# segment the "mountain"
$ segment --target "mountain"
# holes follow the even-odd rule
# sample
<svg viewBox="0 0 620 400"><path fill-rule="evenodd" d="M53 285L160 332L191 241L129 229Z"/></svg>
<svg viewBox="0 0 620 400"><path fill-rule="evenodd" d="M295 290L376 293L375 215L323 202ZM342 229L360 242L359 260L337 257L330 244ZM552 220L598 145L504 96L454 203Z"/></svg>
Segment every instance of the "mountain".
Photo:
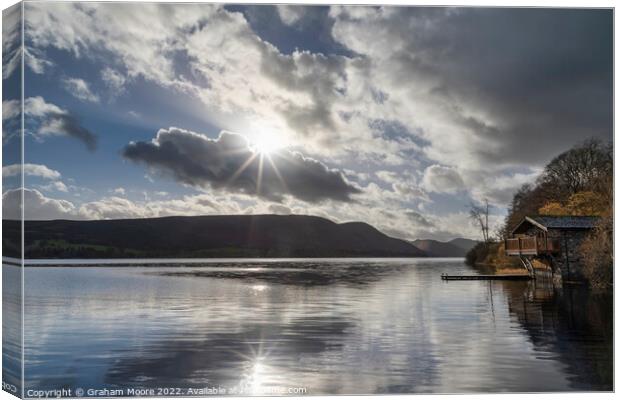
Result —
<svg viewBox="0 0 620 400"><path fill-rule="evenodd" d="M389 237L366 223L356 222L338 224L320 217L297 215L231 215L225 216L164 217L159 218L83 221L64 220L42 221L25 221L25 237L26 258L108 258L227 257L424 257L425 253L406 241ZM8 233L19 230L19 221L4 220L3 227Z"/></svg>
<svg viewBox="0 0 620 400"><path fill-rule="evenodd" d="M463 238L457 238L450 240L448 243L452 244L458 247L463 249L467 252L472 248L479 243L479 241Z"/></svg>
<svg viewBox="0 0 620 400"><path fill-rule="evenodd" d="M472 240L459 238L458 239L454 239L448 242L442 242L430 239L418 240L412 242L412 244L424 252L430 257L464 257L468 250L478 242Z"/></svg>

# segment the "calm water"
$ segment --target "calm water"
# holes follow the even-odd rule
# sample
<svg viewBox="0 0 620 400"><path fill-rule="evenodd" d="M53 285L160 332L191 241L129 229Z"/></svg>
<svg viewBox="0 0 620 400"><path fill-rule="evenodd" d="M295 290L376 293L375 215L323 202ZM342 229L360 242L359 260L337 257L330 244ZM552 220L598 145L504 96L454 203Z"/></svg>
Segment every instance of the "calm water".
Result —
<svg viewBox="0 0 620 400"><path fill-rule="evenodd" d="M25 273L26 302L25 329L25 389L87 388L233 388L257 395L282 388L304 388L310 394L360 394L364 393L612 390L612 296L596 295L580 288L554 289L541 282L441 282L440 273L473 273L459 259L358 260L304 260L280 262L232 262L144 267L27 267ZM4 265L4 275L19 275L19 268Z"/></svg>

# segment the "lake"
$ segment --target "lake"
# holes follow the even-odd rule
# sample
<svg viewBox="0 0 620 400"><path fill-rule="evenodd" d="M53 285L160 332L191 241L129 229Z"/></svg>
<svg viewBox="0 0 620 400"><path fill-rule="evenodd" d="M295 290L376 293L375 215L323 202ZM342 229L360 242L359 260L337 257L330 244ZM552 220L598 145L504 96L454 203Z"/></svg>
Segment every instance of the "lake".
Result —
<svg viewBox="0 0 620 400"><path fill-rule="evenodd" d="M557 289L542 281L441 281L440 273L475 273L459 259L351 259L307 260L225 260L176 264L168 262L155 266L38 266L25 268L25 390L69 388L120 390L129 395L139 389L171 388L167 395L209 394L212 389L235 394L345 394L442 393L612 390L612 294L597 294L576 286ZM19 277L20 268L4 264L5 302L14 309L4 313L5 339L5 382L19 376L18 337L18 312L17 289L7 286L7 279Z"/></svg>

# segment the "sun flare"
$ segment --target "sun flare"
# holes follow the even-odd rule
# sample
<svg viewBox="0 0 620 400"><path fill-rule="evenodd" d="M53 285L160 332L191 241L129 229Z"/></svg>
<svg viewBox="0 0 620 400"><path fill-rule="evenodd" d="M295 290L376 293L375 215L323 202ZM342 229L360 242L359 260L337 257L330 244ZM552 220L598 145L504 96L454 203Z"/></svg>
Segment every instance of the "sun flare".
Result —
<svg viewBox="0 0 620 400"><path fill-rule="evenodd" d="M256 151L261 154L270 154L284 147L285 145L282 139L276 135L267 133L262 133L255 138L253 142L253 146Z"/></svg>

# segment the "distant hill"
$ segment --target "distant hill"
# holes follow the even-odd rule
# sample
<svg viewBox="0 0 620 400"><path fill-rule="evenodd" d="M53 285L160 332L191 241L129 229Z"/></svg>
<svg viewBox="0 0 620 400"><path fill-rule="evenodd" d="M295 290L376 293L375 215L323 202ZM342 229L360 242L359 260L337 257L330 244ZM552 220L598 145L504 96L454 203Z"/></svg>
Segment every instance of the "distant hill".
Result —
<svg viewBox="0 0 620 400"><path fill-rule="evenodd" d="M442 242L430 239L418 240L412 242L412 244L424 252L430 257L464 257L470 248L474 246L477 242L469 239L458 238L447 242Z"/></svg>
<svg viewBox="0 0 620 400"><path fill-rule="evenodd" d="M458 247L463 249L467 252L477 244L479 243L479 241L463 238L457 238L450 240L448 243L452 244Z"/></svg>
<svg viewBox="0 0 620 400"><path fill-rule="evenodd" d="M229 216L207 216L85 221L59 220L47 221L25 221L26 258L112 258L223 257L416 257L425 256L424 252L406 241L389 237L367 223L355 222L338 224L320 217L296 215L233 215ZM3 227L7 234L19 230L19 222L4 220Z"/></svg>

